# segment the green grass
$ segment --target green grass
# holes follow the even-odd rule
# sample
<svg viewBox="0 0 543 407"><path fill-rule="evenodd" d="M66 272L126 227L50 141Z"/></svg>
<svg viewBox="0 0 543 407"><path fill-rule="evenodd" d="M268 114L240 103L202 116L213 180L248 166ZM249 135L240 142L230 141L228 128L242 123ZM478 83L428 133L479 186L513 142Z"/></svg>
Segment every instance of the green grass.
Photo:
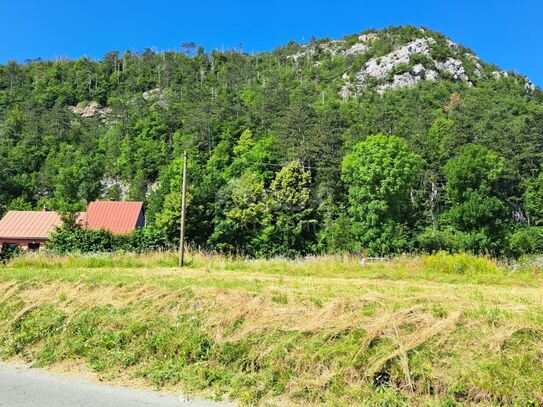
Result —
<svg viewBox="0 0 543 407"><path fill-rule="evenodd" d="M463 254L408 257L361 265L355 257L321 257L292 261L280 259L250 261L191 253L189 266L179 270L175 253L141 255L103 255L60 257L43 254L18 258L0 268L0 354L3 358L20 357L39 366L61 366L75 361L83 363L105 379L144 380L151 385L178 389L209 397L231 399L247 405L472 405L540 405L543 401L543 274L539 258L528 258L515 262L503 262Z"/></svg>

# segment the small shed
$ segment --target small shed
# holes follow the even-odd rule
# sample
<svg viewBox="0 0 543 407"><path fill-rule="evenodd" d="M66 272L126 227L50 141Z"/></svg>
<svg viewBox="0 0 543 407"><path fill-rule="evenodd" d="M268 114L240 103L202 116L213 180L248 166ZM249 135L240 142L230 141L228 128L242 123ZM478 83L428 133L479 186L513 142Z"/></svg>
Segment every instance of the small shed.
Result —
<svg viewBox="0 0 543 407"><path fill-rule="evenodd" d="M47 241L50 235L56 227L62 224L60 217L56 212L46 211L9 211L0 221L0 251L7 246L15 245L19 246L24 250L39 250L43 243Z"/></svg>

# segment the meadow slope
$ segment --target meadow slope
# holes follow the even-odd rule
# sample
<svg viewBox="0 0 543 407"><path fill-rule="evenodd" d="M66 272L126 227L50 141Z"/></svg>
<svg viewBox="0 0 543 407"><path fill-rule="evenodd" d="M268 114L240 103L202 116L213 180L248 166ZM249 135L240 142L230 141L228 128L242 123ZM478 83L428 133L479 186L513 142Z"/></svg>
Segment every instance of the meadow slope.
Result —
<svg viewBox="0 0 543 407"><path fill-rule="evenodd" d="M231 400L250 405L538 405L543 403L543 268L537 260L507 264L466 255L440 255L398 259L361 265L358 258L324 257L297 261L275 260L242 261L193 253L189 268L177 269L173 253L141 256L117 255L58 257L44 255L20 258L0 267L0 358L21 358L38 366L84 365L105 380L118 379L191 392L206 397Z"/></svg>

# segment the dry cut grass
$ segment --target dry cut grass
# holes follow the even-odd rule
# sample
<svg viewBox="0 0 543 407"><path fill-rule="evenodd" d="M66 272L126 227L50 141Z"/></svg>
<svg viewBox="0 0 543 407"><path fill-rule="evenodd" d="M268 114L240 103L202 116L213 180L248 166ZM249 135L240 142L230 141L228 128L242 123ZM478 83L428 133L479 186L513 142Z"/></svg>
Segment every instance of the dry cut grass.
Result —
<svg viewBox="0 0 543 407"><path fill-rule="evenodd" d="M205 395L232 399L250 405L525 405L543 403L543 287L536 261L530 267L463 255L408 258L361 266L356 258L316 258L297 261L280 260L260 261L231 260L195 254L190 269L156 265L168 259L169 254L160 254L150 260L136 257L113 266L91 266L88 259L44 258L20 259L0 270L0 347L3 357L19 357L42 366L82 362L104 379L122 378L126 382L143 382ZM129 261L141 264L128 268Z"/></svg>

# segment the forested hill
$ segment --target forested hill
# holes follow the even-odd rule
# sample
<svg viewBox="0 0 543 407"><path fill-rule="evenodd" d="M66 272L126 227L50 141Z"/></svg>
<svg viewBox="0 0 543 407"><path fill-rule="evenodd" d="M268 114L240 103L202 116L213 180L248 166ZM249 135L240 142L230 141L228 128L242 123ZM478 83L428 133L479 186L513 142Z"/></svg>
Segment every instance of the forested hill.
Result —
<svg viewBox="0 0 543 407"><path fill-rule="evenodd" d="M9 209L79 210L99 198L145 200L149 224L175 240L178 233L181 157L184 150L189 151L188 238L200 247L257 255L285 255L352 250L383 253L441 249L501 253L536 250L543 240L539 226L543 224L543 93L524 77L481 61L473 52L430 30L413 27L393 27L380 31L370 30L336 40L313 40L307 44L290 43L271 52L249 54L240 49L208 52L192 43L184 43L178 52L110 52L99 61L84 58L73 60L11 62L0 67L0 214Z"/></svg>

